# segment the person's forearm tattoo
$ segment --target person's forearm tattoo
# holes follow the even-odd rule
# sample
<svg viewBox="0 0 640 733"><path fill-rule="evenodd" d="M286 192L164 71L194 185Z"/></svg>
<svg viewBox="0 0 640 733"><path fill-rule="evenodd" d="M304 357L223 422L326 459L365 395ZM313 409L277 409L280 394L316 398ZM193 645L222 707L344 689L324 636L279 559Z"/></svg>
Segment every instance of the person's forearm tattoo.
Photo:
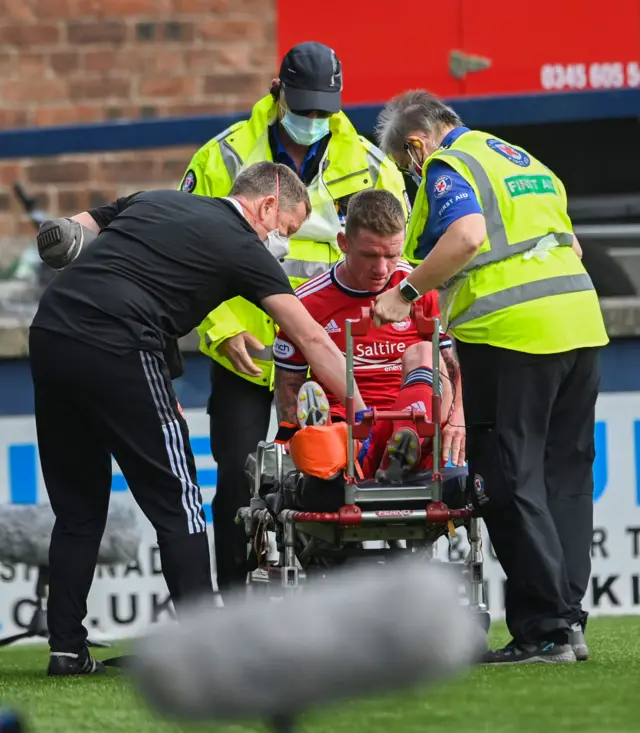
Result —
<svg viewBox="0 0 640 733"><path fill-rule="evenodd" d="M290 371L276 367L275 374L275 397L276 409L279 422L287 422L292 424L296 424L297 420L296 410L298 393L301 387L307 380L307 372L302 370L298 371Z"/></svg>

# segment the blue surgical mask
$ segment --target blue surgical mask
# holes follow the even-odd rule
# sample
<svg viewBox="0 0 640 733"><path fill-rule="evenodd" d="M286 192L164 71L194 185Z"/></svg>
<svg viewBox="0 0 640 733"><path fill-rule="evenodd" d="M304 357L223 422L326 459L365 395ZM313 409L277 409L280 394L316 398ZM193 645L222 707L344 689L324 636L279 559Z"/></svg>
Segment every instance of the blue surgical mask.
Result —
<svg viewBox="0 0 640 733"><path fill-rule="evenodd" d="M281 121L284 128L293 141L301 145L310 146L330 133L329 118L312 118L298 115L287 110Z"/></svg>
<svg viewBox="0 0 640 733"><path fill-rule="evenodd" d="M410 178L411 177L417 187L421 186L422 180L422 176L418 174L416 170L413 167L409 169Z"/></svg>

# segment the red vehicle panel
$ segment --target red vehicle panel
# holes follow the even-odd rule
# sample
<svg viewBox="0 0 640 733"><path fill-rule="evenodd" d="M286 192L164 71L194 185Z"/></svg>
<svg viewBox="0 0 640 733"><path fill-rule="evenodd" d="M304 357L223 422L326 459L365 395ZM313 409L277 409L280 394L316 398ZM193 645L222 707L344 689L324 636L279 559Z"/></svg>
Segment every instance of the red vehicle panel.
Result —
<svg viewBox="0 0 640 733"><path fill-rule="evenodd" d="M438 23L437 30L425 37L420 27L425 17L424 5L411 5L403 0L390 3L386 0L370 0L366 4L353 0L326 0L311 19L310 12L300 0L277 0L278 24L278 52L280 58L292 46L303 41L316 40L332 47L342 61L344 86L343 99L345 104L382 104L395 94L411 88L429 88L446 97L459 96L463 90L462 81L455 78L449 73L449 49L459 46L460 30L458 22ZM455 18L463 0L447 0L450 14Z"/></svg>
<svg viewBox="0 0 640 733"><path fill-rule="evenodd" d="M601 0L539 0L531 4L514 5L503 0L483 4L473 0L462 0L462 47L465 52L488 59L491 65L486 69L468 73L464 80L463 95L491 95L620 88L640 85L640 2L636 0L614 0L609 4Z"/></svg>
<svg viewBox="0 0 640 733"><path fill-rule="evenodd" d="M538 93L615 89L640 87L640 0L538 0L534 3L514 4L509 0L448 0L446 10L437 3L377 0L362 3L355 0L327 0L311 21L300 0L278 0L278 48L281 55L293 45L304 40L317 40L333 47L342 60L344 68L344 100L346 104L381 104L399 92L416 87L426 88L444 97Z"/></svg>

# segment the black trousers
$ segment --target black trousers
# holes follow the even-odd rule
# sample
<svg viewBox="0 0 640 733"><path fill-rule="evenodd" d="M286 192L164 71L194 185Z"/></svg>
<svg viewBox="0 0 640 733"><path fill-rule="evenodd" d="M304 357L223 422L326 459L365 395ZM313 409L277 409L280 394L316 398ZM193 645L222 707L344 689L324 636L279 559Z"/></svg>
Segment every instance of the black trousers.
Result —
<svg viewBox="0 0 640 733"><path fill-rule="evenodd" d="M121 357L48 331L33 329L30 335L30 357L35 396L35 415L42 473L56 519L50 545L50 584L47 614L52 652L78 652L88 637L82 623L87 613L87 600L95 570L100 543L106 524L112 477L111 455L117 460L134 498L156 530L164 577L178 614L183 600L213 595L210 558L205 519L186 422L180 414L164 360L148 352L131 352Z"/></svg>
<svg viewBox="0 0 640 733"><path fill-rule="evenodd" d="M211 373L212 390L209 403L211 451L218 465L217 486L212 505L216 564L218 588L224 600L225 593L245 584L247 573L247 540L244 527L236 525L235 520L238 509L249 504L251 492L250 483L245 474L245 463L248 455L256 451L258 443L266 439L269 427L273 394L269 389L247 381L221 366L213 361Z"/></svg>
<svg viewBox="0 0 640 733"><path fill-rule="evenodd" d="M457 342L457 350L461 368L469 466L469 489L478 498L483 492L488 499L481 508L494 549L506 575L506 619L511 634L518 642L565 641L569 626L576 622L586 625L587 615L580 605L587 591L591 567L590 555L593 527L593 479L595 406L599 387L598 349L581 349L555 355L532 355L489 346Z"/></svg>

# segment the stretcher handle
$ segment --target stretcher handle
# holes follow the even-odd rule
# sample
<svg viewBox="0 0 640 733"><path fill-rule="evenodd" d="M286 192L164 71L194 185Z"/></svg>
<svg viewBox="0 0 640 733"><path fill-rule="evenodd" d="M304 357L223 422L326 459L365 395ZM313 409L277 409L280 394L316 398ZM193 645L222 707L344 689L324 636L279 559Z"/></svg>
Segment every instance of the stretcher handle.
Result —
<svg viewBox="0 0 640 733"><path fill-rule="evenodd" d="M412 421L420 438L434 437L436 430L436 423L440 422L440 396L435 394L435 400L432 400L432 411L434 415L433 420L429 421L427 413L413 408L406 410L379 410L372 408L364 415L359 423L352 423L352 431L354 439L364 440L368 438L372 426L380 422L397 420Z"/></svg>
<svg viewBox="0 0 640 733"><path fill-rule="evenodd" d="M424 310L422 306L412 305L410 316L415 323L418 334L422 337L431 337L434 333L436 328L434 319L430 318L424 316ZM374 301L367 307L363 307L360 318L351 321L351 332L352 336L365 336L368 332L372 323L374 312Z"/></svg>

